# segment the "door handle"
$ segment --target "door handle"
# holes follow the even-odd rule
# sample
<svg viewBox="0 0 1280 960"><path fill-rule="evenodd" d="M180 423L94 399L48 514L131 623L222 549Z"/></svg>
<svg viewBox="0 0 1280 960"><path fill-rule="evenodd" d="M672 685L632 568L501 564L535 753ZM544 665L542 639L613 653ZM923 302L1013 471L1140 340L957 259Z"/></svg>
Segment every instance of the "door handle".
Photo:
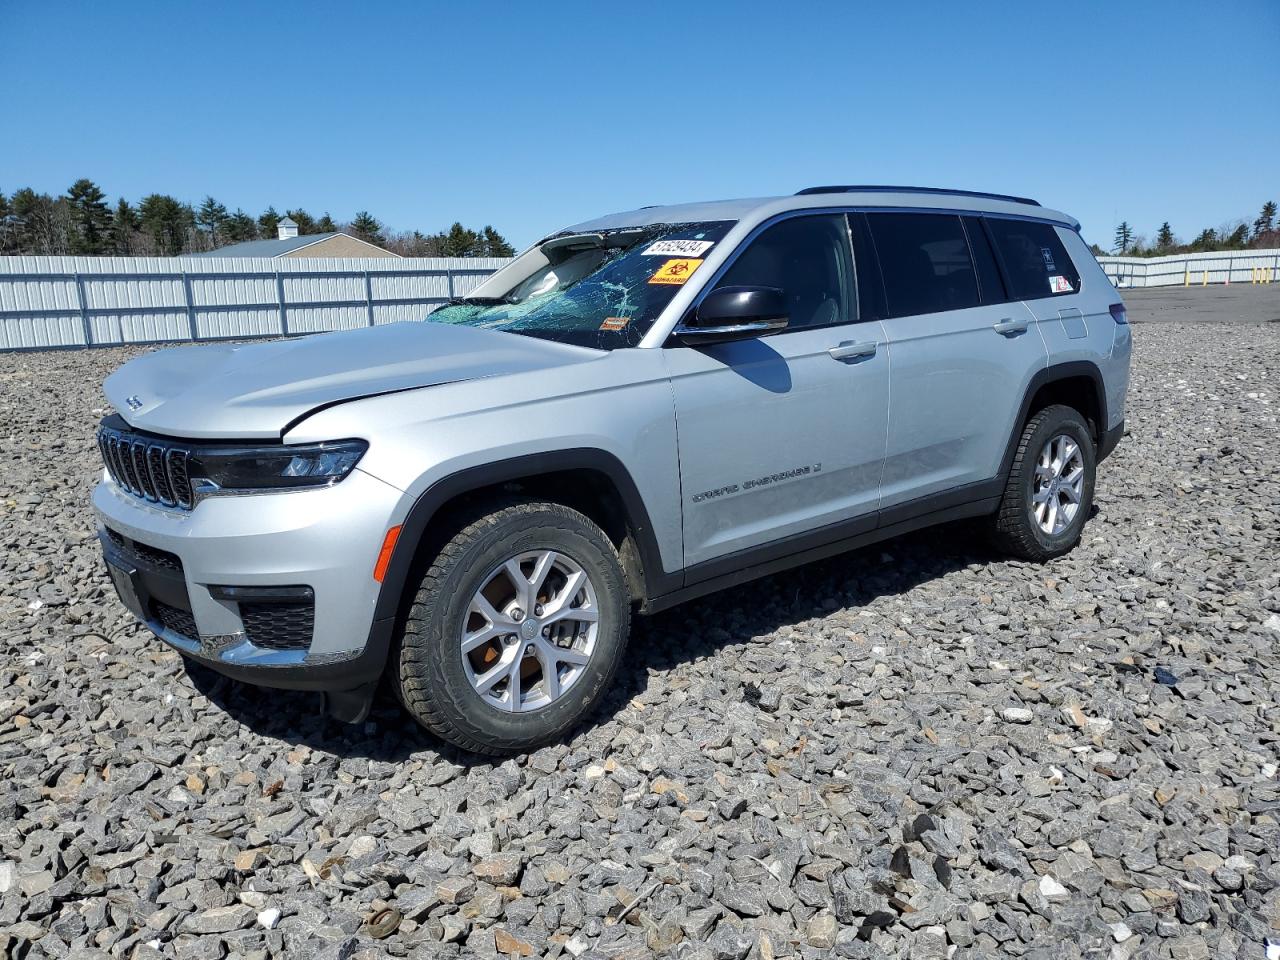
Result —
<svg viewBox="0 0 1280 960"><path fill-rule="evenodd" d="M993 324L993 329L998 333L1006 336L1010 336L1026 332L1029 327L1028 321L1024 319L1019 319L1005 318Z"/></svg>
<svg viewBox="0 0 1280 960"><path fill-rule="evenodd" d="M843 342L829 349L828 353L832 358L845 363L851 363L874 356L877 351L877 344L874 340L866 342Z"/></svg>

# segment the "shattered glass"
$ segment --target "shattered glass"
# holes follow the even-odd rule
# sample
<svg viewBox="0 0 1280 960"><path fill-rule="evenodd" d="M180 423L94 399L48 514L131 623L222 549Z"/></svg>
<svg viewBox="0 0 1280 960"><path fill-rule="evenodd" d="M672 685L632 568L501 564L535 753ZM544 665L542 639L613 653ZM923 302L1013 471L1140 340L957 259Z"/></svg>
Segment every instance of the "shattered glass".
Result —
<svg viewBox="0 0 1280 960"><path fill-rule="evenodd" d="M427 321L487 328L605 350L635 346L691 275L701 268L701 261L733 224L729 221L653 225L642 230L629 229L589 235L549 253L552 264L521 281L502 297L469 302L464 298L432 311ZM657 241L702 241L708 246L699 258L667 253L645 253ZM657 276L665 271L672 279Z"/></svg>

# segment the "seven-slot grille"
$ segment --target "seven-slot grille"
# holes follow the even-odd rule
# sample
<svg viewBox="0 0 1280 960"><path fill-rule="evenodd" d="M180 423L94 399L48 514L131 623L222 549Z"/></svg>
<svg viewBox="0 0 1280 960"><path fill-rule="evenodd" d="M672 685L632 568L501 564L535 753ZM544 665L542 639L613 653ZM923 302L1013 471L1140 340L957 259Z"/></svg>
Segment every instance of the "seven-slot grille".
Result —
<svg viewBox="0 0 1280 960"><path fill-rule="evenodd" d="M116 483L135 497L166 506L191 509L193 500L188 470L190 449L177 443L118 430L103 426L98 432L98 444L107 468Z"/></svg>

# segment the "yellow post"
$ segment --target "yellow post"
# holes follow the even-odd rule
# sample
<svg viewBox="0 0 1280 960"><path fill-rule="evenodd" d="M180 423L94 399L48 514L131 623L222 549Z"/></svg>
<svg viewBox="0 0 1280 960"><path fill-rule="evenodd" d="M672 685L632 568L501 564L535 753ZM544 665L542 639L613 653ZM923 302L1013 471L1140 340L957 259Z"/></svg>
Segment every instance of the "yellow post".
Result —
<svg viewBox="0 0 1280 960"><path fill-rule="evenodd" d="M1189 264L1184 264L1184 287L1189 286Z"/></svg>
<svg viewBox="0 0 1280 960"><path fill-rule="evenodd" d="M1205 269L1202 274L1202 286L1207 286L1207 281L1208 271L1209 270Z"/></svg>

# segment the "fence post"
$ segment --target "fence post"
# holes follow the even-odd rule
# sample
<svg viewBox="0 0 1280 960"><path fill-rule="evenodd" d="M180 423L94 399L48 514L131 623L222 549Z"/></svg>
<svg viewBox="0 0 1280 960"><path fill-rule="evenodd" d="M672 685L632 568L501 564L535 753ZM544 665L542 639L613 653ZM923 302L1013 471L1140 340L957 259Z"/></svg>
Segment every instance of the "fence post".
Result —
<svg viewBox="0 0 1280 960"><path fill-rule="evenodd" d="M84 346L87 348L93 345L92 338L92 328L88 312L87 301L83 279L77 270L74 275L78 298L78 303L84 339ZM123 341L123 330L121 340Z"/></svg>
<svg viewBox="0 0 1280 960"><path fill-rule="evenodd" d="M282 336L288 336L287 318L283 280L278 269L275 272L278 307L278 314L281 332Z"/></svg>
<svg viewBox="0 0 1280 960"><path fill-rule="evenodd" d="M185 301L189 330L189 335L192 341L198 340L198 331L190 277L184 269L181 274L184 291Z"/></svg>
<svg viewBox="0 0 1280 960"><path fill-rule="evenodd" d="M368 325L371 327L375 325L370 272L366 269L363 273L366 297L366 301Z"/></svg>
<svg viewBox="0 0 1280 960"><path fill-rule="evenodd" d="M1232 257L1228 257L1228 263L1226 275L1225 285L1229 285L1231 281L1231 277L1234 261Z"/></svg>
<svg viewBox="0 0 1280 960"><path fill-rule="evenodd" d="M454 281L453 273L451 268L446 267L447 289L448 300L453 300L455 296Z"/></svg>
<svg viewBox="0 0 1280 960"><path fill-rule="evenodd" d="M1189 258L1184 260L1184 287L1189 287Z"/></svg>

